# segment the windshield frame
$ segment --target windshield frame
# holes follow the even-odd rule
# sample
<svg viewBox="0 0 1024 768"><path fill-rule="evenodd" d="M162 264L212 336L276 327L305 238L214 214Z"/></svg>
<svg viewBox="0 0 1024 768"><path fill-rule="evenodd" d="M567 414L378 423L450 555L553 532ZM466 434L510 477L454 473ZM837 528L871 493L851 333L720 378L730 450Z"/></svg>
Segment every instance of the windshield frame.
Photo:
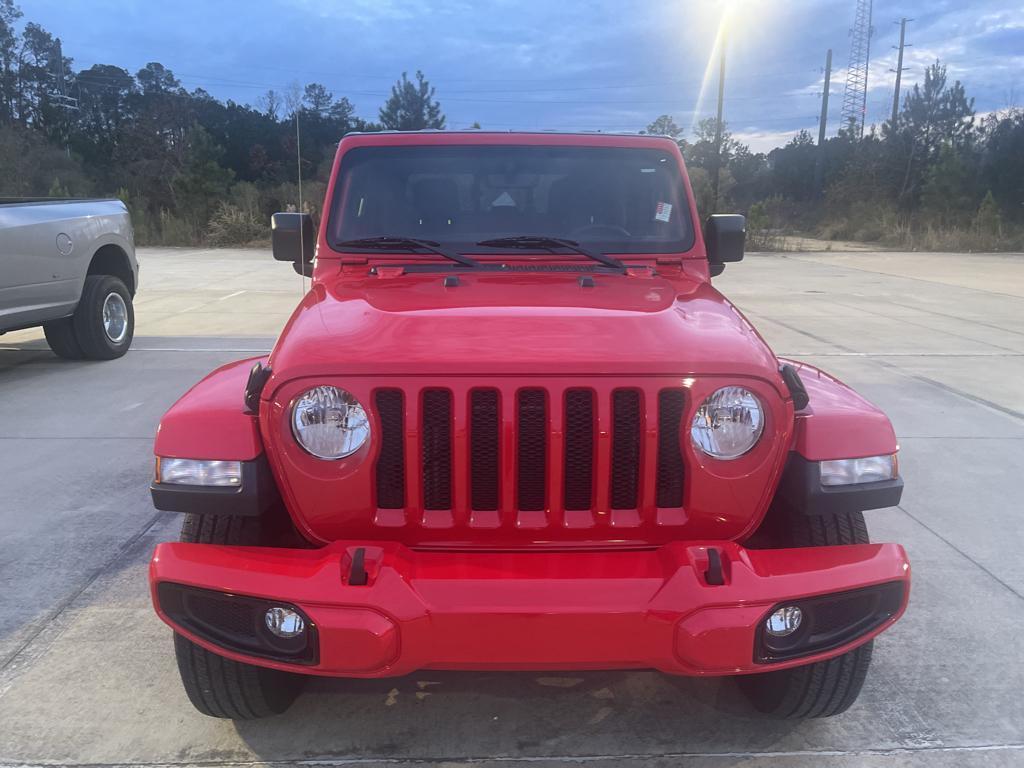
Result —
<svg viewBox="0 0 1024 768"><path fill-rule="evenodd" d="M604 248L602 241L588 240L579 244L603 254L635 259L671 256L690 257L699 249L698 224L687 174L677 145L669 139L643 136L548 134L498 134L453 132L432 134L392 133L351 135L342 141L336 160L327 201L323 231L324 243L334 253L367 253L361 249L350 249L341 243L352 238L343 236L340 218L345 215L344 202L352 162L360 159L365 150L414 150L435 149L455 151L491 148L502 150L641 150L662 152L672 164L683 231L680 240L648 241L639 240L631 247ZM580 256L570 253L552 253L547 249L493 249L476 246L476 236L467 234L466 239L441 239L434 235L431 239L438 240L445 248L478 257L482 261L510 256L535 260L578 260ZM401 251L402 258L424 259L433 258L429 253L416 254ZM389 232L393 236L416 237L413 232ZM381 249L378 256L390 259L397 254ZM531 233L531 235L566 237L564 233ZM487 238L506 237L508 233L488 232ZM621 246L625 241L609 241L608 245Z"/></svg>

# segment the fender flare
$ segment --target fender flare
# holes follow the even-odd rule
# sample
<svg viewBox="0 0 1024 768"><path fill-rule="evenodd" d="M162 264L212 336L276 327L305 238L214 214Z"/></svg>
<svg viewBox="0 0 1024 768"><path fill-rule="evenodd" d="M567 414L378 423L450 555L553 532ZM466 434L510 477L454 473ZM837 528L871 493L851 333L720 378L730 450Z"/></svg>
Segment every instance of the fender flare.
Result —
<svg viewBox="0 0 1024 768"><path fill-rule="evenodd" d="M813 366L796 361L780 359L780 363L793 365L797 370L809 397L809 405L795 413L791 450L808 460L815 461L873 456L896 453L899 447L893 426L886 414L841 381Z"/></svg>
<svg viewBox="0 0 1024 768"><path fill-rule="evenodd" d="M266 363L267 355L229 363L213 371L190 389L165 413L158 427L154 445L154 454L158 457L248 461L255 460L264 453L257 416L245 411L244 393L250 369L256 361Z"/></svg>

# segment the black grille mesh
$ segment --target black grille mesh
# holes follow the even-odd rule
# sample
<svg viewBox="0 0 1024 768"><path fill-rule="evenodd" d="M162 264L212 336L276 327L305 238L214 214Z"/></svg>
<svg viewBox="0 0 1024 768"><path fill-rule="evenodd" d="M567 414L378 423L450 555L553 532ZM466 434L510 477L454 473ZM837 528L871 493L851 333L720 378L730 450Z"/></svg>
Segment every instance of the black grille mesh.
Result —
<svg viewBox="0 0 1024 768"><path fill-rule="evenodd" d="M226 633L237 639L256 639L256 621L251 605L230 599L219 599L213 596L192 592L186 596L188 610L196 620L214 630Z"/></svg>
<svg viewBox="0 0 1024 768"><path fill-rule="evenodd" d="M383 389L376 392L375 402L381 431L381 447L376 467L376 481L377 507L384 509L401 509L405 507L405 461L403 428L404 418L404 395L400 389Z"/></svg>
<svg viewBox="0 0 1024 768"><path fill-rule="evenodd" d="M422 463L424 507L428 510L451 510L452 445L451 436L451 392L444 389L428 389L423 391L422 412Z"/></svg>
<svg viewBox="0 0 1024 768"><path fill-rule="evenodd" d="M592 503L594 441L594 426L593 393L590 389L571 389L566 391L565 402L565 459L564 472L565 494L565 509L570 510L589 510Z"/></svg>
<svg viewBox="0 0 1024 768"><path fill-rule="evenodd" d="M636 390L620 389L613 392L612 413L613 428L612 437L611 476L611 508L616 509L637 509L640 445L640 393Z"/></svg>
<svg viewBox="0 0 1024 768"><path fill-rule="evenodd" d="M497 389L477 389L471 393L470 432L470 455L471 509L485 511L498 510L499 488L499 402Z"/></svg>
<svg viewBox="0 0 1024 768"><path fill-rule="evenodd" d="M680 430L684 407L684 394L682 390L674 389L666 389L659 392L657 475L657 488L656 492L657 506L661 508L675 508L683 506L684 465L680 444Z"/></svg>
<svg viewBox="0 0 1024 768"><path fill-rule="evenodd" d="M518 397L518 508L524 511L536 511L545 509L545 498L547 446L546 400L545 391L541 389L526 389L520 391Z"/></svg>

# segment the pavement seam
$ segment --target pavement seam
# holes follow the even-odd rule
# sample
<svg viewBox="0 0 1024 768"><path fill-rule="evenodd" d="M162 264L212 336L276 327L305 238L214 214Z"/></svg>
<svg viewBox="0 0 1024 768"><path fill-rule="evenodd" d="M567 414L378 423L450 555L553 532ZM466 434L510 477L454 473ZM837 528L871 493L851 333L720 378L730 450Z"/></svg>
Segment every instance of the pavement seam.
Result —
<svg viewBox="0 0 1024 768"><path fill-rule="evenodd" d="M1012 586L1003 580L984 565L976 560L948 539L905 508L902 504L895 506L911 519L926 530L946 544L955 551L1017 597L1024 600L1024 595L1019 592Z"/></svg>
<svg viewBox="0 0 1024 768"><path fill-rule="evenodd" d="M919 373L908 372L891 363L881 360L875 360L876 364L911 379L931 385L949 394L955 395L974 403L994 410L1018 420L1024 421L1024 414L1011 408L993 402L981 397L971 394Z"/></svg>
<svg viewBox="0 0 1024 768"><path fill-rule="evenodd" d="M843 264L831 264L817 260L786 255L782 257L807 264L812 264L833 269L847 270L892 278L909 280L952 289L966 290L989 295L1001 296L1018 300L1024 300L1020 295L989 290L953 283L948 283L924 278L879 271L851 266Z"/></svg>
<svg viewBox="0 0 1024 768"><path fill-rule="evenodd" d="M936 310L908 304L893 301L892 304L917 311L919 311L938 316L970 323L1017 335L1024 336L1024 332L1011 329L979 320L942 312Z"/></svg>
<svg viewBox="0 0 1024 768"><path fill-rule="evenodd" d="M896 756L918 754L995 752L1024 750L1024 743L970 745L924 745L917 747L870 748L846 750L824 749L765 751L724 751L608 754L528 756L408 757L341 757L301 758L278 760L211 760L104 762L0 762L0 768L26 768L39 765L56 766L63 768L126 768L130 766L143 766L147 768L177 768L183 766L218 768L261 766L336 766L386 764L391 765L475 765L491 763L579 763L618 761L648 761L656 759L747 759L768 758Z"/></svg>
<svg viewBox="0 0 1024 768"><path fill-rule="evenodd" d="M976 344L980 344L1001 351L1018 353L1018 351L998 344L982 341L950 331L926 325L901 316L897 318L877 311L831 299L834 304L878 317L891 322L915 326L935 333L939 333ZM961 320L962 323L971 323L967 320Z"/></svg>
<svg viewBox="0 0 1024 768"><path fill-rule="evenodd" d="M78 599L87 590L102 576L110 571L112 567L162 519L170 513L156 512L141 529L127 540L75 590L60 601L50 613L40 621L39 625L0 665L0 697L4 696L14 683L20 669L30 664L46 650L44 649L32 654L32 647L36 640L60 618ZM65 627L58 631L47 647L63 633Z"/></svg>

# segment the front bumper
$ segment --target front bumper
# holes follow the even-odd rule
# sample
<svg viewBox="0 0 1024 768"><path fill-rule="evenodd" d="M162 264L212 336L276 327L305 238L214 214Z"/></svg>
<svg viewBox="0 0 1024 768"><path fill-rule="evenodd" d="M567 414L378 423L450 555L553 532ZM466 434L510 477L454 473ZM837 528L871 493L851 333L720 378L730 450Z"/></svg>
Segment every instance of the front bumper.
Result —
<svg viewBox="0 0 1024 768"><path fill-rule="evenodd" d="M317 675L363 677L403 675L421 669L508 670L653 668L678 675L719 675L769 671L840 655L885 630L904 612L909 594L910 566L903 548L895 544L871 544L783 550L751 550L730 542L678 542L649 550L565 552L462 552L413 550L391 542L338 542L322 549L306 550L172 543L158 545L150 565L151 591L158 615L178 632L216 653L251 664ZM317 651L305 664L262 657L228 649L173 620L160 604L159 585L169 583L286 603L303 611L315 628ZM774 663L757 662L758 631L775 605L816 596L894 583L902 586L896 606L854 636L824 651ZM348 583L357 549L365 548L366 585ZM722 579L709 579L709 547L720 553Z"/></svg>

